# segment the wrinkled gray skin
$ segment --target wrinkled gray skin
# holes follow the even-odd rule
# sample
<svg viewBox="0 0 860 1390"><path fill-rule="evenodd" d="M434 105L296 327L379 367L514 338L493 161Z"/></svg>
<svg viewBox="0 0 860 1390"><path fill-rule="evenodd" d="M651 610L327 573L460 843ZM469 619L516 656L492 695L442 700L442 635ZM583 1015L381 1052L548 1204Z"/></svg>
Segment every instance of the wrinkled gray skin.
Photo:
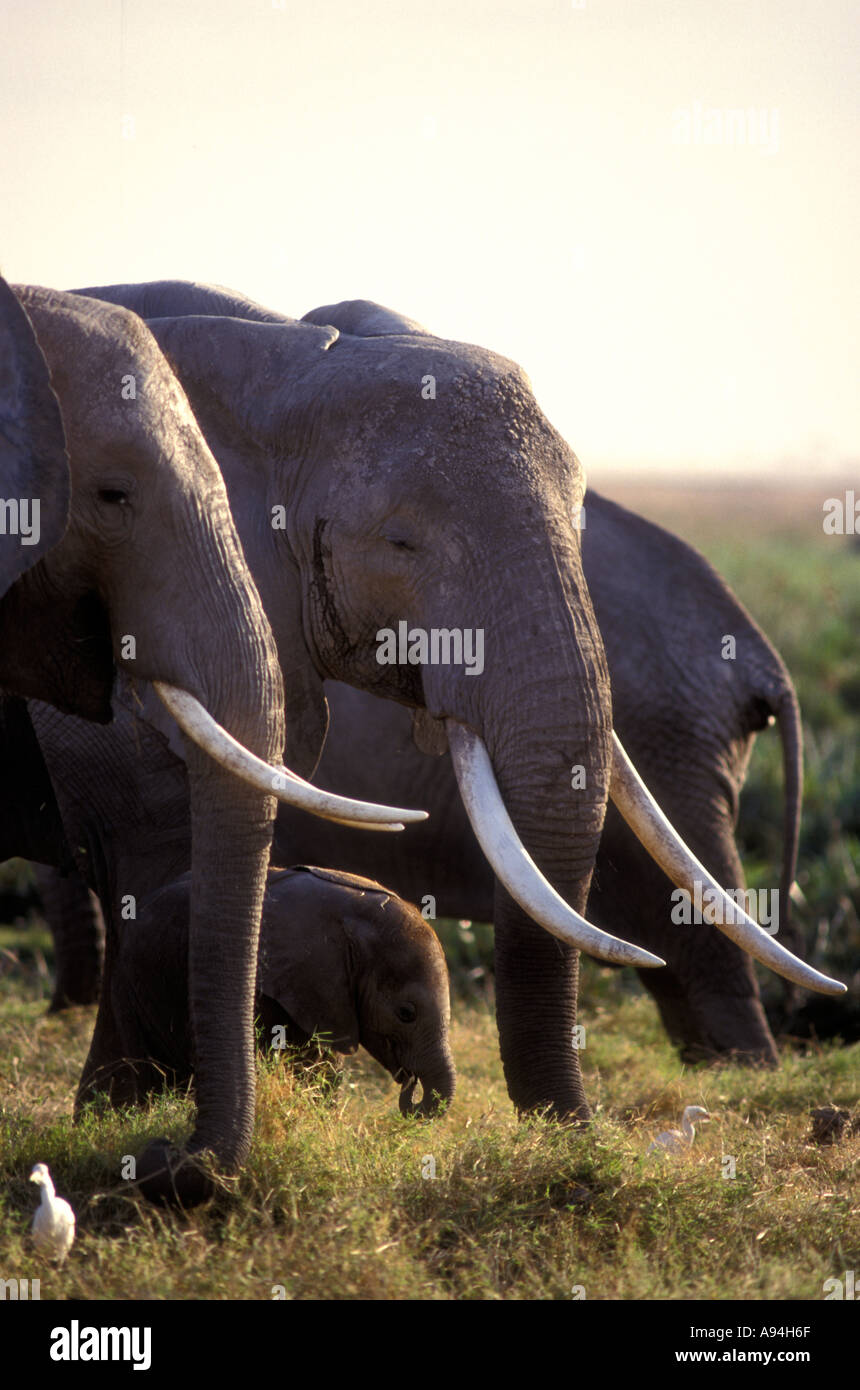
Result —
<svg viewBox="0 0 860 1390"><path fill-rule="evenodd" d="M221 476L189 409L185 396L147 327L132 313L69 295L36 288L11 289L0 283L0 492L4 498L39 498L41 505L41 544L26 548L16 534L0 536L0 688L4 689L2 728L16 741L3 758L15 764L34 743L21 696L35 698L89 721L109 721L115 670L123 668L142 681L161 680L189 691L241 742L264 759L280 758L284 740L282 683L272 635L241 551ZM199 1066L197 1123L188 1152L211 1150L226 1168L240 1163L250 1143L254 1111L252 1007L258 931L274 812L273 799L246 788L193 747L187 749L194 890L190 940L191 1010ZM15 791L29 801L48 778L36 759L18 789L7 782L3 831L25 837L57 814L48 795L18 814ZM166 1149L156 1143L141 1157L138 1170L152 1196L163 1187L149 1176L163 1166ZM109 990L115 934L109 913L104 989ZM190 1197L201 1188L198 1171L189 1163L184 1188ZM136 399L123 400L123 386L134 377ZM129 634L137 641L133 661L122 646ZM100 1009L94 1046L107 1025ZM58 841L58 824L46 838Z"/></svg>
<svg viewBox="0 0 860 1390"><path fill-rule="evenodd" d="M455 1074L449 1043L450 1008L447 969L438 937L415 909L372 880L303 866L269 871L262 918L256 1004L263 1039L306 1049L313 1033L325 1034L334 1052L353 1053L362 1044L401 1086L400 1112L431 1117L454 1096ZM125 1054L130 1059L149 1058L155 1065L131 1062L138 1101L162 1085L165 1074L177 1083L187 1082L193 1071L193 1051L187 1015L187 946L191 883L187 874L142 903L136 921L127 923L112 986L115 1015L120 1022ZM417 1083L423 1088L420 1102L412 1098Z"/></svg>
<svg viewBox="0 0 860 1390"><path fill-rule="evenodd" d="M529 853L564 898L579 912L584 909L606 807L611 755L611 700L602 643L582 574L580 540L570 514L582 494L582 474L576 457L543 416L519 367L483 349L404 331L388 337L363 338L306 323L222 318L223 296L213 317L194 313L212 303L203 287L168 285L101 288L90 292L141 310L178 375L224 475L243 547L273 628L285 674L289 765L304 775L317 765L327 721L322 679L340 679L384 697L469 726L484 739L509 813ZM548 1106L558 1116L588 1115L578 1060L570 1042L576 1019L577 955L535 924L500 889L495 903L497 1011L503 1063L511 1096L520 1109ZM469 678L462 668L378 664L376 633L403 620L422 628L484 628L485 673ZM569 770L575 762L586 769L586 790L571 792ZM286 530L272 529L272 507L285 506ZM422 381L435 377L436 399L422 398Z"/></svg>
<svg viewBox="0 0 860 1390"><path fill-rule="evenodd" d="M55 984L48 1012L58 1012L68 1006L97 1003L99 998L105 950L105 926L99 900L77 873L63 874L56 868L41 863L35 866L35 878L47 922L63 921L63 931L54 934L55 962Z"/></svg>
<svg viewBox="0 0 860 1390"><path fill-rule="evenodd" d="M583 539L584 574L603 635L612 683L615 725L632 759L680 832L719 881L732 888L744 885L734 837L737 805L755 732L775 716L783 740L786 786L784 858L779 884L781 909L787 905L796 859L802 769L798 710L793 688L780 658L712 568L686 543L589 490ZM494 882L462 807L449 757L431 758L414 747L411 713L338 683L327 684L332 723L316 779L322 786L377 795L398 804L409 798L431 811L430 820L401 837L364 836L334 825L304 826L301 816L281 807L276 833L280 853L315 854L329 864L367 870L414 902L432 894L438 914L482 920L492 916ZM739 1060L770 1064L776 1057L749 957L721 934L704 927L679 927L670 921L672 887L610 805L588 900L588 917L618 936L633 940L667 960L667 970L641 970L640 978L655 998L667 1031L687 1062L734 1053ZM737 638L736 660L722 660L722 637L729 632ZM779 939L801 953L781 911Z"/></svg>
<svg viewBox="0 0 860 1390"><path fill-rule="evenodd" d="M722 885L742 888L744 880L734 838L738 803L755 732L776 715L783 739L786 777L785 856L779 884L781 907L787 904L796 858L801 772L799 716L793 688L780 658L708 564L683 542L588 490L583 545L585 574L605 643L613 691L615 727L636 768L687 843ZM322 785L367 796L371 784L382 799L398 801L407 791L431 818L397 843L327 824L313 845L322 861L372 873L415 902L432 894L438 915L490 920L493 912L493 878L463 810L449 757L424 755L414 746L411 716L342 684L327 686L332 725L316 779ZM722 934L705 925L678 926L670 920L672 886L610 804L588 899L588 920L663 957L668 968L638 972L657 1003L665 1028L687 1062L726 1056L756 1064L775 1064L778 1055L763 1011L752 960ZM303 857L308 852L307 833L294 813L281 807L275 839ZM737 660L724 662L720 654L724 633L737 637ZM796 948L781 916L779 940Z"/></svg>

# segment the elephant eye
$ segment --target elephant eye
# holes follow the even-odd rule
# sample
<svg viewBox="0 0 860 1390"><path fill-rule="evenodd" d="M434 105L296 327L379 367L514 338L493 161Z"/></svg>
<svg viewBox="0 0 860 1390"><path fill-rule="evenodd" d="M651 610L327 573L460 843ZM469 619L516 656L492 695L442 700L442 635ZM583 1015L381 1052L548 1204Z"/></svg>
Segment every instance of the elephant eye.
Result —
<svg viewBox="0 0 860 1390"><path fill-rule="evenodd" d="M415 1006L411 1002L398 1007L396 1011L398 1019L405 1023L411 1023L415 1021L417 1014Z"/></svg>
<svg viewBox="0 0 860 1390"><path fill-rule="evenodd" d="M414 551L415 547L408 541L401 537L391 536L386 538L389 544L400 550L409 551Z"/></svg>
<svg viewBox="0 0 860 1390"><path fill-rule="evenodd" d="M127 505L129 500L128 493L121 489L105 487L98 490L98 496L100 501L105 503L117 505Z"/></svg>

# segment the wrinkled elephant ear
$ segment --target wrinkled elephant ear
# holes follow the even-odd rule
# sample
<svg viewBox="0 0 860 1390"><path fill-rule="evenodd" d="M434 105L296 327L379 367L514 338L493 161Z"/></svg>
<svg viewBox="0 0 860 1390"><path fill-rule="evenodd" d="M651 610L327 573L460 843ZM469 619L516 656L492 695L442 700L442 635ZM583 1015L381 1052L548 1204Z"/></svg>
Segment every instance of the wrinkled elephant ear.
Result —
<svg viewBox="0 0 860 1390"><path fill-rule="evenodd" d="M303 316L302 322L320 325L332 325L344 334L361 337L414 334L430 336L429 331L416 321L371 301L361 300L347 300L313 309Z"/></svg>
<svg viewBox="0 0 860 1390"><path fill-rule="evenodd" d="M355 984L350 975L350 947L347 934L348 890L322 887L313 870L298 868L270 874L263 910L259 967L260 993L277 1002L305 1034L323 1033L339 1052L353 1052L360 1043Z"/></svg>
<svg viewBox="0 0 860 1390"><path fill-rule="evenodd" d="M280 553L277 565L256 565L256 556L247 556L273 629L284 674L286 727L285 764L302 777L310 777L317 766L327 731L328 713L322 682L305 643L303 614L306 598L300 566L290 547L288 529L276 529L276 511L281 505L289 511L289 467L297 452L304 399L312 399L316 367L326 365L325 355L340 336L335 328L321 328L291 320L276 324L222 317L190 316L150 319L148 325L179 378L215 459L240 451L252 463L255 451L260 454L260 491L234 500L234 509L258 508L254 521L261 537L269 526ZM283 497L273 492L271 458L283 460ZM289 421L296 419L296 442L294 447Z"/></svg>
<svg viewBox="0 0 860 1390"><path fill-rule="evenodd" d="M68 521L71 488L69 464L59 404L52 388L49 371L28 316L11 287L0 276L0 498L6 509L0 541L0 595L63 537Z"/></svg>

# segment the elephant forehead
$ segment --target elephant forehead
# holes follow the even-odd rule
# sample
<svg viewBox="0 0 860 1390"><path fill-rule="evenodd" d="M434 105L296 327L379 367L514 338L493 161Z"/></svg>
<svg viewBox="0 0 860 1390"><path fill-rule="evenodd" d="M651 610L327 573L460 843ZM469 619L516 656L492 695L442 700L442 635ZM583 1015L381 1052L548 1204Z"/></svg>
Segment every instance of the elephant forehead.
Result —
<svg viewBox="0 0 860 1390"><path fill-rule="evenodd" d="M333 488L338 491L352 484L363 491L377 482L384 487L399 477L407 487L436 478L444 485L446 461L456 461L456 469L449 474L451 482L469 479L507 491L512 485L531 494L544 490L554 480L567 490L582 473L574 452L544 416L523 377L486 376L460 371L448 379L436 378L433 397L422 396L421 376L362 388L360 382L351 382L333 407L317 418L325 438ZM434 374L426 362L426 376Z"/></svg>
<svg viewBox="0 0 860 1390"><path fill-rule="evenodd" d="M102 444L117 461L116 446L119 438L152 454L152 463L162 463L174 470L179 460L193 456L196 488L204 481L219 487L221 475L200 431L184 392L144 321L126 309L84 298L38 289L24 289L22 296L50 369L52 382L60 400L74 466L76 448L85 446L89 457Z"/></svg>
<svg viewBox="0 0 860 1390"><path fill-rule="evenodd" d="M528 377L516 363L483 348L426 337L382 339L340 339L326 355L325 368L338 376L340 390L348 389L351 380L358 396L374 386L385 392L401 387L405 396L430 405L444 390L449 406L453 398L464 408L521 413L535 402Z"/></svg>

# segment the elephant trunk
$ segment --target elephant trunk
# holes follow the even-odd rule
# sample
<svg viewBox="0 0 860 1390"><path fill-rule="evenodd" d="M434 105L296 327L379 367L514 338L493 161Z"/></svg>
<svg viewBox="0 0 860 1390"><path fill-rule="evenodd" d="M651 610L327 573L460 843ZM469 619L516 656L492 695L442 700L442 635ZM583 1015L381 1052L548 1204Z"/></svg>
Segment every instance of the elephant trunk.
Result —
<svg viewBox="0 0 860 1390"><path fill-rule="evenodd" d="M453 1099L456 1085L456 1075L452 1056L446 1042L432 1065L419 1067L416 1073L409 1076L402 1087L399 1098L399 1107L402 1115L432 1118ZM422 1090L421 1100L416 1103L413 1098L416 1086L420 1083Z"/></svg>
<svg viewBox="0 0 860 1390"><path fill-rule="evenodd" d="M537 571L532 560L528 584L518 583L514 564L510 573L518 588L504 595L485 636L486 668L483 679L463 679L462 685L476 687L466 719L454 706L453 717L481 734L505 808L524 849L564 902L583 915L607 803L612 762L610 690L602 643L580 567L578 550L570 546L565 556L550 556ZM576 1008L578 977L578 950L540 926L498 881L494 916L497 1019L508 1091L519 1110L549 1107L557 1116L588 1116L577 1053ZM541 634L541 661L535 662L534 633ZM445 710L445 702L433 693L431 711ZM528 611L522 613L522 591L529 593ZM508 615L518 613L516 627Z"/></svg>
<svg viewBox="0 0 860 1390"><path fill-rule="evenodd" d="M179 1155L165 1140L152 1143L139 1160L138 1174L146 1195L157 1200L176 1200L190 1206L211 1192L210 1180L193 1156L208 1151L224 1171L235 1171L249 1151L255 1112L255 1072L253 1010L260 922L276 805L275 798L247 785L186 738L192 834L192 877L188 956L189 996L197 1108L196 1125L185 1154ZM273 636L239 553L228 567L229 582L215 571L208 585L198 583L193 618L184 624L189 639L184 666L157 674L188 692L247 749L269 763L280 761L284 744L283 688ZM235 535L230 520L214 512L200 519L215 550L222 535Z"/></svg>

